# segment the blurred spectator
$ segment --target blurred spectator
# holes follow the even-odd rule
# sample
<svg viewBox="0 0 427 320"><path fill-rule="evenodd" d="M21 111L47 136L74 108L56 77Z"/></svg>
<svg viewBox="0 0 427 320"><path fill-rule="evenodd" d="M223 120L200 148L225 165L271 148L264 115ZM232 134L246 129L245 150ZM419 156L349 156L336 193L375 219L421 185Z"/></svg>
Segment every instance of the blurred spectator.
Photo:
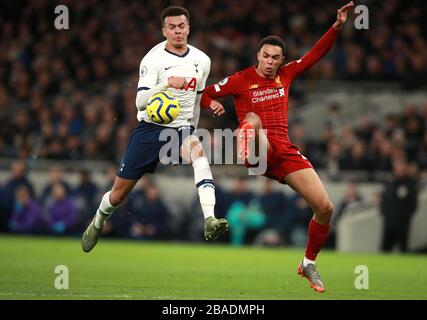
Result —
<svg viewBox="0 0 427 320"><path fill-rule="evenodd" d="M169 213L167 208L160 196L160 192L158 187L151 183L149 183L145 188L145 196L139 192L138 195L133 195L133 196L130 202L129 209L132 214L131 217L131 224L129 233L132 238L147 239L163 239L167 232L167 225Z"/></svg>
<svg viewBox="0 0 427 320"><path fill-rule="evenodd" d="M26 163L22 160L18 160L11 163L11 176L9 180L5 185L3 189L2 196L2 206L0 214L0 231L5 231L7 228L9 219L12 212L15 201L15 196L16 192L19 187L26 187L29 192L31 197L34 197L34 190L32 184L27 177L27 168Z"/></svg>
<svg viewBox="0 0 427 320"><path fill-rule="evenodd" d="M77 186L74 190L73 195L76 201L80 214L80 219L81 225L85 225L86 221L90 220L97 209L98 204L97 200L98 189L97 185L92 181L91 177L91 173L85 169L79 170L79 181Z"/></svg>
<svg viewBox="0 0 427 320"><path fill-rule="evenodd" d="M423 118L417 109L417 107L413 105L410 105L405 108L405 110L401 120L403 129L405 132L405 148L407 156L409 161L416 161L418 156L419 150L419 146L422 144L425 131L425 122Z"/></svg>
<svg viewBox="0 0 427 320"><path fill-rule="evenodd" d="M0 183L0 232L4 230L2 229L6 229L5 226L7 225L8 221L2 219L6 219L6 208L9 204L6 202L6 198L4 188Z"/></svg>
<svg viewBox="0 0 427 320"><path fill-rule="evenodd" d="M327 124L331 127L333 134L337 134L340 127L340 105L337 103L331 103L328 107Z"/></svg>
<svg viewBox="0 0 427 320"><path fill-rule="evenodd" d="M171 216L170 228L174 238L181 239L186 239L190 241L199 241L203 240L204 224L203 214L199 199L197 193L196 195L188 207L186 205L182 210L179 215L175 216Z"/></svg>
<svg viewBox="0 0 427 320"><path fill-rule="evenodd" d="M391 171L392 169L392 145L390 141L384 140L378 146L378 148L375 153L376 153L374 163L374 170L383 171Z"/></svg>
<svg viewBox="0 0 427 320"><path fill-rule="evenodd" d="M341 165L341 169L352 170L363 170L367 171L371 169L371 164L367 156L366 147L365 143L361 141L357 141L352 147L351 145L350 152L345 154Z"/></svg>
<svg viewBox="0 0 427 320"><path fill-rule="evenodd" d="M334 224L337 224L336 223L342 215L346 209L359 203L363 200L363 198L359 191L355 182L349 182L347 185L344 197L341 201L337 207L337 209L333 217Z"/></svg>
<svg viewBox="0 0 427 320"><path fill-rule="evenodd" d="M78 220L78 211L77 206L74 199L68 194L63 184L58 182L52 185L50 197L47 198L45 206L45 210L44 214L50 231L55 234L71 234L75 231L74 228Z"/></svg>
<svg viewBox="0 0 427 320"><path fill-rule="evenodd" d="M230 230L231 244L235 246L240 246L245 243L251 242L262 229L266 222L266 218L265 214L262 210L258 201L255 197L246 205L244 202L237 200L232 203L227 213L226 218L230 224Z"/></svg>
<svg viewBox="0 0 427 320"><path fill-rule="evenodd" d="M14 207L10 219L9 223L9 227L10 231L18 233L37 233L42 231L43 223L43 218L41 209L34 199L32 198L30 193L26 186L21 186L16 189Z"/></svg>
<svg viewBox="0 0 427 320"><path fill-rule="evenodd" d="M253 193L247 190L246 180L242 178L237 178L235 181L233 190L230 194L230 204L225 218L230 222L230 235L232 244L238 246L251 241L265 224L266 222L266 218L264 213L258 200Z"/></svg>
<svg viewBox="0 0 427 320"><path fill-rule="evenodd" d="M246 205L254 198L254 196L252 192L247 190L247 184L245 179L241 177L239 177L235 180L233 188L229 195L230 199L229 204L231 207L232 203L238 202L241 202Z"/></svg>
<svg viewBox="0 0 427 320"><path fill-rule="evenodd" d="M278 230L281 233L283 230L283 225L284 217L286 214L286 198L285 194L281 191L275 191L273 188L274 183L277 183L270 179L265 179L262 193L259 200L261 207L267 218L266 223L266 228Z"/></svg>
<svg viewBox="0 0 427 320"><path fill-rule="evenodd" d="M49 176L49 182L44 188L41 194L41 195L40 199L41 203L45 203L47 199L52 193L52 189L55 184L61 184L65 189L65 191L68 195L71 191L71 189L67 182L66 183L63 177L63 170L61 166L57 164L50 169Z"/></svg>
<svg viewBox="0 0 427 320"><path fill-rule="evenodd" d="M327 169L329 173L335 176L338 174L339 170L343 168L344 166L343 162L345 161L345 158L343 150L340 143L336 141L332 141L328 144L327 153L324 157L324 165L325 169Z"/></svg>
<svg viewBox="0 0 427 320"><path fill-rule="evenodd" d="M336 210L332 216L331 226L329 235L325 247L335 248L336 232L336 227L340 219L345 211L351 208L355 208L356 207L363 202L363 198L359 191L356 182L349 182L346 187L346 190L343 198L338 205Z"/></svg>
<svg viewBox="0 0 427 320"><path fill-rule="evenodd" d="M307 202L306 202L299 194L295 193L288 198L285 217L283 223L283 236L285 243L301 247L305 246L307 239L307 226L313 216L313 213Z"/></svg>
<svg viewBox="0 0 427 320"><path fill-rule="evenodd" d="M411 218L416 209L417 205L418 190L416 178L410 175L409 167L405 160L398 159L393 162L393 179L385 185L381 200L380 208L384 221L384 231L382 245L382 250L387 252L392 250L396 244L399 244L400 250L404 252L408 251L408 238Z"/></svg>

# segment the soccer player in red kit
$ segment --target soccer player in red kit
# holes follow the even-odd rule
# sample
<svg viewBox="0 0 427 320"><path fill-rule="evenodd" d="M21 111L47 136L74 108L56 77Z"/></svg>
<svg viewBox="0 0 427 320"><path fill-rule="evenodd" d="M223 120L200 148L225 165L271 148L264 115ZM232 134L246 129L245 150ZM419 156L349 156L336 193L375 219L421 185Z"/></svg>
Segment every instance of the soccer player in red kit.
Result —
<svg viewBox="0 0 427 320"><path fill-rule="evenodd" d="M242 70L214 85L209 86L204 89L201 106L213 109L215 113L222 114L225 110L220 103L212 99L232 95L239 122L238 141L238 155L247 162L251 144L253 139L257 150L261 145L267 150L267 168L264 176L288 185L302 196L314 211L314 215L308 226L308 240L304 258L298 266L298 273L309 280L311 288L319 292L324 292L325 288L321 280L315 264L316 257L327 239L333 207L323 184L308 159L301 155L298 149L290 140L288 134L288 96L291 83L294 78L309 68L324 56L333 44L340 29L347 19L347 12L353 5L352 1L337 11L337 20L308 53L298 60L283 65L286 52L285 42L276 36L268 36L261 41L257 54L258 64Z"/></svg>

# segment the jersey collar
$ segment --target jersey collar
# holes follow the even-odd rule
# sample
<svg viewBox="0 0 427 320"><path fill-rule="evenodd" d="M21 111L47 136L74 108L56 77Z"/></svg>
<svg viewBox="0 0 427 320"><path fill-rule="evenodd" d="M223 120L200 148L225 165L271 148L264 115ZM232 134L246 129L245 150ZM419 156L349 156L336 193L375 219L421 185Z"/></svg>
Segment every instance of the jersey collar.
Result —
<svg viewBox="0 0 427 320"><path fill-rule="evenodd" d="M253 73L254 74L260 79L261 79L264 81L274 81L276 84L276 86L281 87L283 86L279 72L279 68L274 78L267 78L260 75L256 70L257 65L256 67L256 65L251 68Z"/></svg>
<svg viewBox="0 0 427 320"><path fill-rule="evenodd" d="M187 50L184 54L180 55L170 51L165 48L163 49L170 54L174 55L178 57L183 58L188 55L188 54L190 50L189 46L188 48L187 46Z"/></svg>
<svg viewBox="0 0 427 320"><path fill-rule="evenodd" d="M252 68L252 71L257 77L266 81L274 81L275 79L279 74L279 69L278 69L274 78L269 78L261 76L256 70L257 66L258 65L254 65Z"/></svg>

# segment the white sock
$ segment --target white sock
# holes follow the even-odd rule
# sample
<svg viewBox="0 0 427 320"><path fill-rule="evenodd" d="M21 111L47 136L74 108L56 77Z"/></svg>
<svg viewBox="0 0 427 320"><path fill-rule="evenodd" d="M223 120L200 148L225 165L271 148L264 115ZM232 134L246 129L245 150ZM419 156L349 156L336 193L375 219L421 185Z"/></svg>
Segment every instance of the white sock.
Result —
<svg viewBox="0 0 427 320"><path fill-rule="evenodd" d="M305 268L308 264L312 264L315 265L315 261L313 260L308 259L305 257L304 257L303 261L303 265Z"/></svg>
<svg viewBox="0 0 427 320"><path fill-rule="evenodd" d="M109 200L110 191L106 193L105 193L97 210L95 217L95 227L99 229L102 229L106 221L111 215L120 205L116 206L112 206Z"/></svg>
<svg viewBox="0 0 427 320"><path fill-rule="evenodd" d="M199 197L203 213L205 219L209 217L214 217L215 197L215 188L211 171L209 163L207 157L201 157L192 162L192 164L194 171L194 177L196 186L198 190Z"/></svg>

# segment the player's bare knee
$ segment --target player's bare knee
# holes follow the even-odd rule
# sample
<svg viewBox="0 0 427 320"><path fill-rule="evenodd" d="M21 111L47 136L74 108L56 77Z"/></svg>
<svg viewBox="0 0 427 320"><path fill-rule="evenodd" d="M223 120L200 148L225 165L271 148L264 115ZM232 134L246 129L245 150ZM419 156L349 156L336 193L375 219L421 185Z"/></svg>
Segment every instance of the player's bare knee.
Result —
<svg viewBox="0 0 427 320"><path fill-rule="evenodd" d="M328 201L325 201L317 208L316 213L318 216L322 221L329 222L333 213L334 207L331 201L330 200L326 200Z"/></svg>
<svg viewBox="0 0 427 320"><path fill-rule="evenodd" d="M327 217L328 222L329 222L331 218L333 213L334 207L331 201L328 201L323 210L324 210L324 215L326 219Z"/></svg>
<svg viewBox="0 0 427 320"><path fill-rule="evenodd" d="M245 121L251 123L255 129L259 129L262 128L262 124L261 120L259 116L253 112L249 112L245 117Z"/></svg>

